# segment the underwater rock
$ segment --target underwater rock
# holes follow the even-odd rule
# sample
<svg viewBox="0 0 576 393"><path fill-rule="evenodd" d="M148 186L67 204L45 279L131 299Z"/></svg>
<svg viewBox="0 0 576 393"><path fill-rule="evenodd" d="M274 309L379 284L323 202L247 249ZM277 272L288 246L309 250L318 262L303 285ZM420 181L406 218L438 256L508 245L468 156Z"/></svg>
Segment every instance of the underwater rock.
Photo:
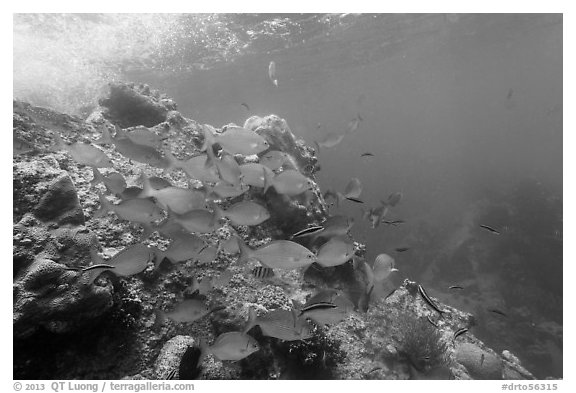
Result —
<svg viewBox="0 0 576 393"><path fill-rule="evenodd" d="M156 375L157 379L165 379L172 372L179 369L181 359L189 346L193 346L195 342L194 338L190 337L191 336L178 335L167 341L162 348L154 365L154 372Z"/></svg>
<svg viewBox="0 0 576 393"><path fill-rule="evenodd" d="M95 234L84 227L84 218L76 190L68 173L59 169L54 159L45 158L29 162L15 162L13 174L14 194L14 219L20 218L13 228L13 269L14 273L13 292L13 312L14 336L21 338L32 334L37 328L42 327L52 332L68 332L86 323L105 312L111 305L112 288L89 285L83 278L79 268L90 264L89 248L97 242Z"/></svg>
<svg viewBox="0 0 576 393"><path fill-rule="evenodd" d="M502 380L503 363L502 359L492 351L483 350L482 348L470 343L462 343L457 345L455 353L456 353L456 360L460 363L465 366L470 375L475 379L484 380Z"/></svg>
<svg viewBox="0 0 576 393"><path fill-rule="evenodd" d="M111 83L108 97L103 98L99 100L99 104L106 109L103 113L104 117L113 123L123 128L133 127L140 125L147 127L152 127L167 120L167 112L178 108L172 100L160 97L157 91L151 91L148 85L138 85L122 83Z"/></svg>

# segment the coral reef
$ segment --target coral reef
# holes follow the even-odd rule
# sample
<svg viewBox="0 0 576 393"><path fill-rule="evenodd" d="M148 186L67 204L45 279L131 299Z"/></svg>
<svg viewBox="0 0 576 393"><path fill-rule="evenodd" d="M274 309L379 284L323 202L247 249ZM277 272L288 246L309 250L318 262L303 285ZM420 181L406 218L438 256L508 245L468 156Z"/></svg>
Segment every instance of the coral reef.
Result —
<svg viewBox="0 0 576 393"><path fill-rule="evenodd" d="M190 178L188 160L197 154L205 139L200 125L178 113L174 101L145 85L115 83L86 121L14 101L14 135L34 144L36 151L14 156L14 340L18 353L14 362L15 378L88 379L167 379L185 371L185 378L228 379L332 378L337 379L407 379L411 376L401 353L422 353L431 365L446 364L456 378L465 379L484 375L457 351L451 337L462 326L472 327L472 316L442 304L447 313L439 318L419 296L415 283L407 281L390 296L376 300L365 309L349 310L346 319L332 326L315 326L312 339L287 343L261 334L258 327L249 332L259 342L260 350L237 362L220 361L210 354L204 360L199 375L184 362L188 348L202 339L211 344L222 333L243 331L251 306L261 313L292 308L292 299L302 303L323 289L331 288L359 303L366 285L363 273L352 263L321 269L277 271L273 280L261 280L249 272L257 265L253 260L240 267L233 251L221 245L232 236L240 236L254 249L275 240L285 239L298 230L320 222L329 214L318 185L300 195L288 197L271 188L264 194L262 188L255 187L239 197L216 201L224 208L240 200L253 200L269 209L271 218L259 226L246 227L224 222L218 230L201 236L216 257L172 263L166 260L156 268L150 263L142 273L120 278L105 272L90 286L81 270L90 264L90 248L98 249L105 259L138 242L164 249L170 241L158 233L143 238L143 229L112 214L94 219L103 185L91 186L92 169L76 163L66 153L52 151L55 132L71 141L94 142L102 137L103 131L142 125L164 138L163 150L172 152L179 165L165 170L129 160L108 144L100 148L111 159L115 171L123 175L129 187L139 187L139 175L161 176L176 187L204 188L201 182ZM298 170L312 181L319 167L313 150L295 137L284 120L274 115L249 118L245 126L265 138L272 148L289 154L288 168ZM166 311L192 296L200 296L213 312L191 323L157 320L160 311ZM510 353L503 358L495 354L505 374L531 378ZM209 288L199 295L196 285L218 278L225 270L232 276L226 285ZM470 332L456 339L491 353ZM259 156L236 157L237 163L258 162ZM364 256L364 246L355 242L356 256ZM439 327L431 329L426 317L432 317ZM422 340L422 334L429 334L430 341ZM315 251L319 245L314 241L310 249ZM442 362L443 354L451 361Z"/></svg>

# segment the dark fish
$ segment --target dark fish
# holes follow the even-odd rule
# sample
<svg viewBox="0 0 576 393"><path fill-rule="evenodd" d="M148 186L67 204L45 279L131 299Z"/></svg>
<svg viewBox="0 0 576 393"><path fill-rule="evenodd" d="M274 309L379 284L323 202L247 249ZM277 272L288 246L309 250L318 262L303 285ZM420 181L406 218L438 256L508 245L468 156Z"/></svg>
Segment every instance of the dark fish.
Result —
<svg viewBox="0 0 576 393"><path fill-rule="evenodd" d="M95 264L82 269L82 272L90 271L91 270L100 268L113 269L115 268L115 266L107 264Z"/></svg>
<svg viewBox="0 0 576 393"><path fill-rule="evenodd" d="M454 340L459 336L465 333L470 329L466 328L459 328L454 334L453 340Z"/></svg>
<svg viewBox="0 0 576 393"><path fill-rule="evenodd" d="M438 324L433 321L430 316L427 316L428 321L434 326L437 328L438 328Z"/></svg>
<svg viewBox="0 0 576 393"><path fill-rule="evenodd" d="M247 105L249 104L243 103L242 102L241 106L245 107L247 111L250 111L250 107Z"/></svg>
<svg viewBox="0 0 576 393"><path fill-rule="evenodd" d="M364 204L362 203L365 203L361 200L357 198L351 197L345 197L345 199L346 199L353 202L358 203Z"/></svg>
<svg viewBox="0 0 576 393"><path fill-rule="evenodd" d="M480 227L485 229L495 234L499 234L501 233L497 230L487 225L479 225Z"/></svg>
<svg viewBox="0 0 576 393"><path fill-rule="evenodd" d="M459 285L453 285L448 288L450 289L458 289L462 290L465 288Z"/></svg>
<svg viewBox="0 0 576 393"><path fill-rule="evenodd" d="M380 367L376 367L367 372L367 374L369 374L375 371L383 369Z"/></svg>
<svg viewBox="0 0 576 393"><path fill-rule="evenodd" d="M273 270L273 269L267 267L261 266L259 266L252 269L252 273L256 278L263 279L273 277L275 274Z"/></svg>
<svg viewBox="0 0 576 393"><path fill-rule="evenodd" d="M361 154L361 157L370 157L374 156L374 154L369 152L364 152L366 153Z"/></svg>
<svg viewBox="0 0 576 393"><path fill-rule="evenodd" d="M485 354L483 353L482 352L480 362L480 366L482 366L485 358Z"/></svg>
<svg viewBox="0 0 576 393"><path fill-rule="evenodd" d="M488 309L488 311L507 317L507 314L500 310L496 309Z"/></svg>
<svg viewBox="0 0 576 393"><path fill-rule="evenodd" d="M324 226L313 226L308 228L307 228L297 232L292 235L291 238L303 237L321 232L324 230Z"/></svg>
<svg viewBox="0 0 576 393"><path fill-rule="evenodd" d="M303 307L300 309L300 313L299 316L310 310L325 309L336 308L337 306L336 304L329 302L320 302L312 304Z"/></svg>
<svg viewBox="0 0 576 393"><path fill-rule="evenodd" d="M201 372L201 370L199 362L201 354L201 349L196 346L188 346L181 358L178 371L180 380L193 380L198 378Z"/></svg>
<svg viewBox="0 0 576 393"><path fill-rule="evenodd" d="M178 370L176 369L172 369L165 378L165 380L175 380Z"/></svg>
<svg viewBox="0 0 576 393"><path fill-rule="evenodd" d="M404 252L410 249L407 247L398 247L400 248L396 248L395 251L400 252Z"/></svg>
<svg viewBox="0 0 576 393"><path fill-rule="evenodd" d="M442 314L446 312L446 311L440 309L432 300L425 291L423 287L419 284L418 285L418 289L420 294L425 301L435 310L442 315Z"/></svg>
<svg viewBox="0 0 576 393"><path fill-rule="evenodd" d="M398 226L396 225L401 224L405 223L406 222L402 220L386 221L382 221L382 222L388 225Z"/></svg>

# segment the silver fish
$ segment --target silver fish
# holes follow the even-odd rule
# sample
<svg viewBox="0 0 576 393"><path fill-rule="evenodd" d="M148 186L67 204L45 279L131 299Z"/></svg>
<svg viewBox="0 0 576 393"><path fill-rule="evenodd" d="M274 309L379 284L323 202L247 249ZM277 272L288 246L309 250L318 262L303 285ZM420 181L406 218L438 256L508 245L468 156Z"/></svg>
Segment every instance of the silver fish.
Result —
<svg viewBox="0 0 576 393"><path fill-rule="evenodd" d="M204 193L200 191L169 186L161 189L154 189L146 176L143 173L140 178L143 184L143 190L139 197L153 197L157 201L158 205L165 209L169 209L178 214L183 214L194 209L206 209L206 198Z"/></svg>
<svg viewBox="0 0 576 393"><path fill-rule="evenodd" d="M153 247L155 255L155 264L157 268L164 258L168 258L172 263L176 263L197 258L199 254L206 245L205 241L197 236L192 234L183 232L176 237L174 239L170 244L167 249L163 251L156 247Z"/></svg>
<svg viewBox="0 0 576 393"><path fill-rule="evenodd" d="M227 217L233 224L250 226L259 225L270 218L270 214L266 208L261 205L251 201L241 201L231 206L225 211L215 205L215 211L218 217Z"/></svg>
<svg viewBox="0 0 576 393"><path fill-rule="evenodd" d="M237 263L244 264L250 259L256 259L262 264L270 268L289 269L294 269L307 266L317 261L317 257L309 250L300 244L285 240L281 240L273 241L255 250L253 250L246 245L242 239L237 238L241 253Z"/></svg>
<svg viewBox="0 0 576 393"><path fill-rule="evenodd" d="M272 170L276 170L282 167L285 163L290 161L291 159L288 153L280 151L273 150L266 153L259 158L259 164L263 165Z"/></svg>
<svg viewBox="0 0 576 393"><path fill-rule="evenodd" d="M90 282L93 282L99 274L106 270L110 270L115 274L119 276L130 276L141 272L147 268L149 262L153 260L153 251L144 244L139 243L126 248L116 254L109 260L105 262L97 253L95 248L91 248L90 252L93 264L94 265L110 265L114 267L113 269L107 268L90 270Z"/></svg>
<svg viewBox="0 0 576 393"><path fill-rule="evenodd" d="M125 135L133 142L137 144L144 145L155 148L161 148L163 141L168 137L162 137L143 126L139 126L135 128L126 132Z"/></svg>
<svg viewBox="0 0 576 393"><path fill-rule="evenodd" d="M271 184L267 184L267 186L272 187L276 190L277 193L292 196L298 195L314 187L314 182L296 170L287 170L274 177ZM264 192L267 192L267 187L265 187Z"/></svg>
<svg viewBox="0 0 576 393"><path fill-rule="evenodd" d="M211 233L221 227L221 226L218 222L216 214L203 209L195 209L182 214L178 214L168 209L168 216L166 220L157 226L157 228L161 233L172 232L170 228L177 224L183 228L190 232L203 233Z"/></svg>
<svg viewBox="0 0 576 393"><path fill-rule="evenodd" d="M376 281L381 281L388 278L391 273L399 271L394 266L395 262L393 258L386 254L383 253L378 255L375 259L373 267L374 276Z"/></svg>
<svg viewBox="0 0 576 393"><path fill-rule="evenodd" d="M317 257L317 261L321 266L326 267L337 266L345 263L353 257L354 253L354 245L350 240L339 237L333 237L318 250Z"/></svg>
<svg viewBox="0 0 576 393"><path fill-rule="evenodd" d="M100 168L108 168L113 166L113 164L105 153L101 150L91 145L77 142L70 145L65 144L59 134L55 133L54 135L56 142L56 148L60 150L66 150L77 163Z"/></svg>
<svg viewBox="0 0 576 393"><path fill-rule="evenodd" d="M93 180L90 182L92 186L94 186L99 183L103 183L108 191L113 194L121 194L127 187L126 181L123 176L119 173L115 172L111 173L106 176L102 175L102 174L96 167L92 167L93 175Z"/></svg>
<svg viewBox="0 0 576 393"><path fill-rule="evenodd" d="M190 323L200 319L208 314L212 311L208 307L204 301L196 299L186 299L175 306L172 311L163 313L165 317L179 323L187 322Z"/></svg>
<svg viewBox="0 0 576 393"><path fill-rule="evenodd" d="M125 200L117 204L113 204L106 199L99 191L98 194L101 205L100 209L94 214L94 218L99 218L111 211L115 213L119 218L138 223L145 224L149 224L162 218L164 212L149 199L131 199Z"/></svg>
<svg viewBox="0 0 576 393"><path fill-rule="evenodd" d="M229 127L222 133L214 133L211 128L205 125L203 128L205 139L202 151L206 151L207 147L217 143L221 146L223 150L232 155L236 154L249 155L257 154L266 150L269 148L269 144L264 138L252 131L242 127L235 126Z"/></svg>
<svg viewBox="0 0 576 393"><path fill-rule="evenodd" d="M117 133L115 138L112 139L116 150L127 158L137 162L144 163L158 168L165 169L172 167L170 160L167 158L162 156L161 152L152 147L135 143L129 138L126 135L120 128L117 128Z"/></svg>
<svg viewBox="0 0 576 393"><path fill-rule="evenodd" d="M202 349L202 359L206 354L210 353L220 360L228 360L235 361L240 360L249 356L253 353L258 351L260 348L256 340L247 334L240 332L228 332L220 335L209 348L203 340L200 341L200 345Z"/></svg>
<svg viewBox="0 0 576 393"><path fill-rule="evenodd" d="M313 336L312 327L305 319L297 317L293 311L278 309L261 316L256 316L255 310L251 307L247 325L243 332L248 332L253 326L259 326L262 331L263 335L286 341L306 340Z"/></svg>
<svg viewBox="0 0 576 393"><path fill-rule="evenodd" d="M240 166L241 173L242 177L242 183L246 185L256 187L263 188L267 185L271 184L274 177L274 174L271 169L259 163L248 163Z"/></svg>
<svg viewBox="0 0 576 393"><path fill-rule="evenodd" d="M271 82L277 87L278 87L278 81L276 75L276 65L274 61L272 61L269 63L268 72L268 76Z"/></svg>

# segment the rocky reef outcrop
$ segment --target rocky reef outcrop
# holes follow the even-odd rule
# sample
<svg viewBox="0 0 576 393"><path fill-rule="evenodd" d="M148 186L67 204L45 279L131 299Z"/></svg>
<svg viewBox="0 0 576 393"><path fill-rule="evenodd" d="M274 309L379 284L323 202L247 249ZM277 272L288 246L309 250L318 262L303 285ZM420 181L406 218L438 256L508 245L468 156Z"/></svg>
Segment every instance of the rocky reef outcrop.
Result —
<svg viewBox="0 0 576 393"><path fill-rule="evenodd" d="M96 250L107 258L136 243L164 249L169 241L158 233L145 237L141 227L110 214L100 218L93 217L100 204L97 192L106 192L102 185L91 186L92 168L77 164L67 153L53 151L55 132L70 141L93 142L101 139L106 131L143 126L163 138L163 152L169 151L179 163L176 168L161 168L128 159L106 143L100 147L131 188L141 187L139 175L161 176L174 186L202 189L202 183L188 177L186 162L199 153L204 137L201 125L178 112L174 101L147 86L116 83L89 117L82 119L14 102L14 136L33 145L33 149L14 156L13 256L14 270L14 339L19 352L14 361L15 378L76 379L164 379L178 376L184 354L201 339L211 342L222 333L244 330L251 308L263 313L281 308L292 309L292 299L303 303L313 294L328 287L348 295L354 306L343 321L330 327L315 326L310 340L285 342L265 335L258 326L249 332L258 342L261 350L237 362L222 362L209 355L201 365L200 379L278 379L282 378L367 379L404 379L430 376L431 370L441 366L444 377L461 378L532 378L512 354L497 355L473 336L473 317L448 306L439 305L448 312L438 319L419 296L414 283L405 282L389 296L373 302L367 309L359 306L366 283L362 272L351 262L333 268L281 271L274 280L264 281L251 274L255 262L251 261L245 266L237 264L237 250L223 245L233 236L240 236L254 249L276 239L287 239L293 232L322 221L329 213L314 176L319 167L313 150L293 135L285 121L274 115L250 118L244 125L267 140L271 148L289 154L290 165L315 183L311 190L293 197L256 187L239 197L217 201L223 208L241 200L253 200L265 206L272 217L261 225L246 227L224 222L218 230L201 236L210 250L210 257L174 263L149 264L142 272L126 278L104 273L91 285L82 269L91 264L90 250ZM428 316L434 319L443 362L415 370L405 352L402 331ZM159 320L160 313L171 309L180 301L197 295L203 282L216 282L226 270L231 276L226 283L205 288L200 295L213 312L191 324ZM453 340L454 332L465 325L471 331ZM237 157L239 163L259 161L259 157ZM356 255L363 256L365 246L355 242ZM478 366L478 354L484 359Z"/></svg>

